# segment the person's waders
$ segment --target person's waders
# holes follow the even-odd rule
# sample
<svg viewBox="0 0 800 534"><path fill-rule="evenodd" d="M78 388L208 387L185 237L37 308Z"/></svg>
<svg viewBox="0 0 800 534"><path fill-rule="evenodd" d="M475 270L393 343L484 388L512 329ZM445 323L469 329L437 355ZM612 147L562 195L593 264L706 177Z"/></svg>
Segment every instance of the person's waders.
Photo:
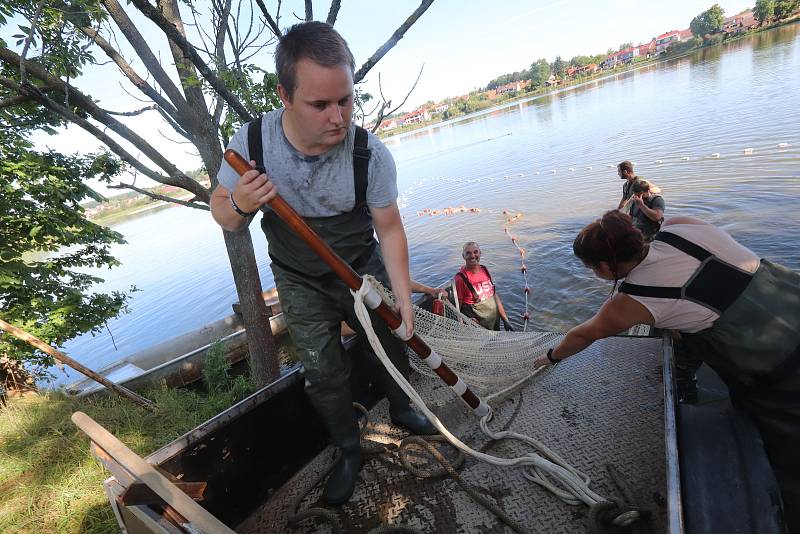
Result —
<svg viewBox="0 0 800 534"><path fill-rule="evenodd" d="M268 242L268 251L282 310L305 375L305 390L331 437L332 443L342 450L342 463L351 462L345 468L347 480L335 487L336 469L332 475L323 497L331 504L339 504L349 499L362 460L359 431L355 415L350 384L351 362L341 343L341 321L345 321L363 340L367 339L354 311L353 298L348 287L291 229L273 210L264 212L261 225ZM388 288L389 280L374 233L371 217L366 202L370 153L366 130L357 126L353 155L355 203L352 211L329 217L305 217L305 222L347 263L360 275L371 274ZM424 417L411 410L408 397L381 366L380 371L393 418L416 433L436 433L435 429ZM397 338L377 315L370 311L375 331L392 362L404 374L408 374L409 366L403 342ZM252 122L248 134L249 154L263 172L263 155L260 119Z"/></svg>
<svg viewBox="0 0 800 534"><path fill-rule="evenodd" d="M629 295L689 300L713 310L720 315L711 327L696 333L682 334L684 348L693 356L705 362L716 371L728 386L732 404L753 416L761 433L770 462L782 493L785 519L791 533L800 531L800 274L762 259L757 272L750 274L726 263L698 245L667 231L656 234L655 240L664 242L699 260L701 264L684 286L680 288L641 286L624 282L618 290Z"/></svg>
<svg viewBox="0 0 800 534"><path fill-rule="evenodd" d="M494 295L482 301L481 302L480 297L468 278L463 272L459 271L456 276L460 276L470 290L476 302L473 304L462 303L460 307L462 313L468 317L476 319L481 326L489 330L500 331L500 316L496 300ZM494 285L491 276L486 268L482 265L479 266L486 274L490 282Z"/></svg>

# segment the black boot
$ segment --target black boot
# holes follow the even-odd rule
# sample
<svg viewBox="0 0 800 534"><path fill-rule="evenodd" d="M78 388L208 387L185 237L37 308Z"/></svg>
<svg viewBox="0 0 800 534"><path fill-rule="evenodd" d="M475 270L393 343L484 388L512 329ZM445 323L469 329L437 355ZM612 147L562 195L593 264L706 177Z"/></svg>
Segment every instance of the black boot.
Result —
<svg viewBox="0 0 800 534"><path fill-rule="evenodd" d="M414 435L435 435L440 433L436 427L423 415L415 411L408 405L397 410L390 406L390 417L393 424L403 427Z"/></svg>
<svg viewBox="0 0 800 534"><path fill-rule="evenodd" d="M353 493L358 479L358 474L363 464L363 453L359 443L355 445L345 448L340 448L341 455L336 465L333 469L326 483L322 496L325 503L336 506L343 504L349 500Z"/></svg>
<svg viewBox="0 0 800 534"><path fill-rule="evenodd" d="M386 396L389 401L390 406L389 411L391 420L393 424L403 427L414 435L435 435L439 433L435 426L423 415L411 408L409 398L398 384L390 377L386 382Z"/></svg>
<svg viewBox="0 0 800 534"><path fill-rule="evenodd" d="M334 505L341 505L349 499L354 491L359 472L363 464L363 455L360 444L360 433L357 422L355 411L352 404L352 397L349 389L344 388L336 390L328 390L324 392L316 392L311 398L331 438L332 444L338 448L341 454L326 483L322 497L327 504Z"/></svg>

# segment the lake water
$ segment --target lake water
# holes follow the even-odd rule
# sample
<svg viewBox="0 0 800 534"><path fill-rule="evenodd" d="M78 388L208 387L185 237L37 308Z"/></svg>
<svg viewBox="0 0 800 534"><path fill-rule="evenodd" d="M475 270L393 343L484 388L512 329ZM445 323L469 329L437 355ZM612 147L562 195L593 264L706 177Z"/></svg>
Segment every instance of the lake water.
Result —
<svg viewBox="0 0 800 534"><path fill-rule="evenodd" d="M533 292L529 303L533 329L564 330L591 316L610 289L572 256L571 243L579 229L619 203L622 181L617 178L615 164L625 159L635 162L637 173L662 187L668 215L695 215L721 227L762 256L800 271L800 24L794 24L691 55L603 79L551 95L509 105L464 120L411 133L386 142L397 160L401 210L409 239L412 276L429 284L442 283L461 266L461 245L470 239L479 242L511 319L519 325L525 306L519 253L504 230L505 210L523 215L510 229L527 253L528 276ZM137 351L227 315L236 296L221 233L208 212L176 207L115 226L129 242L112 250L123 266L98 274L106 279L99 291L139 287L130 302L131 312L108 323L108 331L71 340L64 348L71 356L96 369ZM255 223L252 232L264 288L273 286L263 235ZM419 216L417 212L463 206L481 210L447 216Z"/></svg>

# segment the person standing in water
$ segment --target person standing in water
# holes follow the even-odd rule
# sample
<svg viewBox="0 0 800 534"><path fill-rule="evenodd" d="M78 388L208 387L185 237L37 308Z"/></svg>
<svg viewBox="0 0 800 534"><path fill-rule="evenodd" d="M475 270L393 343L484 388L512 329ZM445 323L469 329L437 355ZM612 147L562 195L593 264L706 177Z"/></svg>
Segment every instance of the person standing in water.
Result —
<svg viewBox="0 0 800 534"><path fill-rule="evenodd" d="M661 189L644 179L637 179L632 186L632 192L630 214L632 218L633 225L641 231L644 237L646 242L651 242L658 231L664 219L665 202L662 196L658 194Z"/></svg>
<svg viewBox="0 0 800 534"><path fill-rule="evenodd" d="M486 329L499 331L501 320L506 331L513 331L488 269L480 263L481 251L476 242L470 241L463 246L462 253L465 263L455 275L455 286L458 300L456 304L463 314L471 318Z"/></svg>
<svg viewBox="0 0 800 534"><path fill-rule="evenodd" d="M625 206L627 202L631 197L633 193L633 184L640 179L634 172L632 163L626 160L618 164L617 168L619 178L626 180L622 188L622 196L617 209L622 210Z"/></svg>

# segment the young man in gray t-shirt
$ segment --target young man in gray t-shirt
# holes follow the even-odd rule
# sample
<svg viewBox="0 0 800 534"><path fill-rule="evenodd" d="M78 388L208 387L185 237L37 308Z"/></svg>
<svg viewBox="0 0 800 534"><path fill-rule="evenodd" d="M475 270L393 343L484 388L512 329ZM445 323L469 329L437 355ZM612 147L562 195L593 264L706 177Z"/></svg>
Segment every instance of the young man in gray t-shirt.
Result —
<svg viewBox="0 0 800 534"><path fill-rule="evenodd" d="M212 217L229 232L246 228L255 212L262 211L262 226L267 236L275 280L286 322L304 369L306 391L336 445L343 452L326 485L322 496L328 504L339 505L351 498L363 459L358 428L354 415L349 381L351 364L339 341L341 320L363 334L355 315L348 287L333 277L331 271L266 204L279 193L308 223L358 274L369 274L390 285L408 336L413 332L413 311L411 307L407 241L397 204L396 170L391 154L373 134L366 135L369 157L365 198L357 194L353 160L356 127L352 124L354 60L345 41L331 26L316 21L295 25L281 38L276 54L279 95L285 108L268 113L261 120L262 149L265 172L252 170L239 177L224 160L218 176L219 185L211 195ZM392 421L420 435L437 433L427 419L411 409L407 395L384 373L386 390ZM373 325L389 357L401 372L408 371L408 360L401 343L383 323ZM248 152L249 123L233 136L229 146L250 160L258 159ZM377 248L374 234L381 244Z"/></svg>

